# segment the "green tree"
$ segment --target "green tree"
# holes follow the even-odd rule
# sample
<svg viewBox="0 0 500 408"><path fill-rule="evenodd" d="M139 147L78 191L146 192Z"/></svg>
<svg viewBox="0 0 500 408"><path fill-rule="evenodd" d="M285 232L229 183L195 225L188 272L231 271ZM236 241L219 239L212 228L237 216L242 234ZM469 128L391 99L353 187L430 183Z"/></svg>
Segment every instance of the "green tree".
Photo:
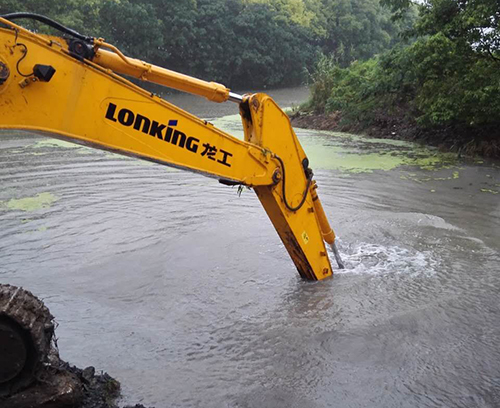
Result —
<svg viewBox="0 0 500 408"><path fill-rule="evenodd" d="M315 20L315 25L322 27L320 41L324 53L333 55L336 61L342 66L346 66L353 61L368 58L389 48L398 34L398 25L390 22L390 13L380 5L379 0L322 0L316 5Z"/></svg>
<svg viewBox="0 0 500 408"><path fill-rule="evenodd" d="M499 30L500 2L490 0L429 0L418 5L420 16L415 25L407 34L416 36L416 42L406 46L399 45L375 58L365 62L356 62L345 68L340 67L333 58L320 62L314 74L313 93L309 107L320 112L341 111L344 123L352 123L364 126L393 121L422 129L447 130L452 137L468 140L473 136L479 139L500 139L500 55ZM392 7L398 20L413 6L410 2L401 0L386 0L387 4Z"/></svg>
<svg viewBox="0 0 500 408"><path fill-rule="evenodd" d="M399 25L390 21L388 11L379 6L378 0L138 0L55 0L48 2L32 0L3 0L0 5L0 13L27 11L46 15L84 34L102 37L118 46L131 56L153 62L174 70L211 80L216 80L234 87L249 87L280 86L302 83L305 70L311 68L321 51L334 54L337 61L344 66L354 60L365 59L389 47L397 38ZM55 33L42 24L25 20L23 25L39 32Z"/></svg>
<svg viewBox="0 0 500 408"><path fill-rule="evenodd" d="M120 2L110 1L103 2L99 12L101 27L100 35L106 38L109 42L113 42L122 49L126 53L133 56L139 56L144 59L156 62L162 60L161 49L164 42L163 37L163 23L160 19L156 17L156 12L152 5L147 3L140 4L129 0L120 0Z"/></svg>

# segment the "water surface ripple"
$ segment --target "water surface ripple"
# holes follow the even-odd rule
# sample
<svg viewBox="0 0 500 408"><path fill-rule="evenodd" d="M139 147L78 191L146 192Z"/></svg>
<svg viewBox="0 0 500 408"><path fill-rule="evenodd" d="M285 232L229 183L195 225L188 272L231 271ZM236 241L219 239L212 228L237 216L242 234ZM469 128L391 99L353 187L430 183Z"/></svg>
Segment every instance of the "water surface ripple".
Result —
<svg viewBox="0 0 500 408"><path fill-rule="evenodd" d="M0 133L0 282L24 286L43 298L59 322L58 335L62 357L80 366L94 365L121 380L125 402L162 407L500 407L500 247L500 171L497 163L467 162L407 143L369 140L349 135L297 130L315 171L324 207L339 237L339 245L347 267L332 279L315 284L301 281L260 204L251 190L238 197L236 189L220 185L216 180L94 150L72 146L20 132ZM168 97L228 130L240 132L234 105L219 107L183 96ZM275 94L282 106L305 98L304 90L286 90Z"/></svg>

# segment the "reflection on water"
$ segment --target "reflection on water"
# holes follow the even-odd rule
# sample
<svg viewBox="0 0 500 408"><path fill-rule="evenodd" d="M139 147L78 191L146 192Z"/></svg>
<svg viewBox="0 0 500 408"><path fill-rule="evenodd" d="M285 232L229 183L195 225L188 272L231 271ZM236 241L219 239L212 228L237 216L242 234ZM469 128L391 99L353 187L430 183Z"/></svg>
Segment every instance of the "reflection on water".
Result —
<svg viewBox="0 0 500 408"><path fill-rule="evenodd" d="M324 207L337 233L346 268L330 280L318 283L302 282L253 192L241 194L210 179L139 161L81 147L76 148L17 132L0 133L0 281L25 286L43 298L59 321L58 336L62 356L75 364L105 369L122 382L125 401L159 407L492 407L500 405L499 292L500 231L499 166L494 163L465 162L413 144L297 129L298 134L313 165ZM205 105L191 97L169 96L232 133L241 132L234 105ZM278 101L285 107L305 97L303 89L278 93Z"/></svg>

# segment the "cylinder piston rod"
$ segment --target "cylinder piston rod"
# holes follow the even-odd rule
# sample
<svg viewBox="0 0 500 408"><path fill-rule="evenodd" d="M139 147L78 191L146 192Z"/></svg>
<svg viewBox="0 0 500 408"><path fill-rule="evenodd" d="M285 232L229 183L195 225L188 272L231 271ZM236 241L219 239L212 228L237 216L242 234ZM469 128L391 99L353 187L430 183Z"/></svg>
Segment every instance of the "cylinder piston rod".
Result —
<svg viewBox="0 0 500 408"><path fill-rule="evenodd" d="M317 185L315 181L312 184L310 189L313 201L314 210L319 221L324 241L328 243L331 247L338 265L339 269L344 269L345 267L338 250L335 242L336 237L334 232L329 223L320 200L316 191Z"/></svg>
<svg viewBox="0 0 500 408"><path fill-rule="evenodd" d="M232 92L229 92L229 95L228 100L232 102L239 103L241 103L243 100L243 96Z"/></svg>

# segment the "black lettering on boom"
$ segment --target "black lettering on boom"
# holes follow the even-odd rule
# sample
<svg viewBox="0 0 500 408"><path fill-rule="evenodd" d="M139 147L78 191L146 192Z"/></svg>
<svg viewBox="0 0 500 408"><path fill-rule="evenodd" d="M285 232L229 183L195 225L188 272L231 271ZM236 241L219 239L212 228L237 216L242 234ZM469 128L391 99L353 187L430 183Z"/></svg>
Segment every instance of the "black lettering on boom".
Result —
<svg viewBox="0 0 500 408"><path fill-rule="evenodd" d="M162 132L166 127L166 125L161 124L157 123L159 122L153 121L150 132L148 133L152 136L154 136L162 140L164 139L163 136Z"/></svg>
<svg viewBox="0 0 500 408"><path fill-rule="evenodd" d="M126 126L130 126L133 124L135 116L133 112L127 109L121 109L119 113L118 114L118 120L122 125Z"/></svg>
<svg viewBox="0 0 500 408"><path fill-rule="evenodd" d="M172 127L168 127L166 133L165 138L164 140L168 142L172 141L171 140L172 135L173 131L173 128Z"/></svg>
<svg viewBox="0 0 500 408"><path fill-rule="evenodd" d="M116 122L116 118L114 117L116 110L117 106L114 104L113 103L109 103L107 111L105 117L110 120L114 122Z"/></svg>
<svg viewBox="0 0 500 408"><path fill-rule="evenodd" d="M184 147L186 142L186 135L178 130L175 130L173 135L171 143L180 147Z"/></svg>
<svg viewBox="0 0 500 408"><path fill-rule="evenodd" d="M194 153L197 153L199 145L197 144L201 141L198 139L193 137L189 137L187 140L186 146L187 150L188 150Z"/></svg>
<svg viewBox="0 0 500 408"><path fill-rule="evenodd" d="M140 130L144 133L148 134L150 129L151 123L150 119L146 117L139 114L137 114L136 117L134 125L134 129L139 130ZM142 125L142 129L141 129L141 125Z"/></svg>
<svg viewBox="0 0 500 408"><path fill-rule="evenodd" d="M105 113L105 118L113 122L117 122L124 126L128 127L132 126L135 130L154 137L188 151L193 153L197 153L200 145L200 139L194 137L188 136L183 132L174 128L178 125L178 120L169 120L167 125L151 119L148 117L131 111L125 108L118 109L117 105L110 102ZM221 164L230 167L229 158L233 156L231 153L221 150L222 156L216 161ZM210 153L206 150L202 152L202 156L207 155L208 158L215 161L215 155L218 149L214 146L210 146ZM204 144L205 149L208 144Z"/></svg>

